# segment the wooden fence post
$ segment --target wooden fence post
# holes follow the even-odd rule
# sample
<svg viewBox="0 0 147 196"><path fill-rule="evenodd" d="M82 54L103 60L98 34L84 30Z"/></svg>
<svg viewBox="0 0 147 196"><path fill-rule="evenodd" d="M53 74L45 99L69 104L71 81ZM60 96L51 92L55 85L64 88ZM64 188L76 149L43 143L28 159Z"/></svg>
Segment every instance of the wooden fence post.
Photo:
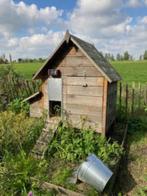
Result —
<svg viewBox="0 0 147 196"><path fill-rule="evenodd" d="M122 105L122 83L120 81L119 86L119 108L121 111Z"/></svg>
<svg viewBox="0 0 147 196"><path fill-rule="evenodd" d="M131 112L133 116L134 113L134 108L135 94L135 86L133 81L132 86L132 98L131 102L132 100L131 105Z"/></svg>
<svg viewBox="0 0 147 196"><path fill-rule="evenodd" d="M145 85L144 92L144 105L147 105L147 85Z"/></svg>
<svg viewBox="0 0 147 196"><path fill-rule="evenodd" d="M32 93L32 92L29 81L27 79L26 82L26 87L29 91L30 96Z"/></svg>
<svg viewBox="0 0 147 196"><path fill-rule="evenodd" d="M141 99L141 85L139 81L138 86L138 108L140 111Z"/></svg>
<svg viewBox="0 0 147 196"><path fill-rule="evenodd" d="M128 108L128 97L129 99L128 95L129 93L128 88L128 84L126 84L126 93L125 106L126 118L128 118L128 111L129 113Z"/></svg>

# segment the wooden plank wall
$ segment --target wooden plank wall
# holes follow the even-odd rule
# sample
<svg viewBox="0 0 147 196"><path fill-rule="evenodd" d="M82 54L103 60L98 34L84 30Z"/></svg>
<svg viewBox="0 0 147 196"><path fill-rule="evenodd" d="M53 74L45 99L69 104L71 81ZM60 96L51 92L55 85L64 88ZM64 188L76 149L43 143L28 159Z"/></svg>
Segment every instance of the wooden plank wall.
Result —
<svg viewBox="0 0 147 196"><path fill-rule="evenodd" d="M41 117L42 115L42 106L41 99L39 100L37 100L30 104L30 116L33 117Z"/></svg>
<svg viewBox="0 0 147 196"><path fill-rule="evenodd" d="M32 103L30 105L30 116L35 117L39 117L41 116L43 111L47 111L45 112L49 113L49 105L48 90L48 78L44 79L43 77L42 79L42 83L39 89L40 93L41 91L43 95L39 100L36 100Z"/></svg>
<svg viewBox="0 0 147 196"><path fill-rule="evenodd" d="M73 47L69 52L65 58L63 59L58 68L59 69L61 70L63 81L63 108L66 115L73 125L79 128L82 124L81 119L86 119L85 127L86 126L92 126L92 127L97 129L98 132L102 132L102 112L103 90L103 81L104 79L101 74L91 63L80 51Z"/></svg>
<svg viewBox="0 0 147 196"><path fill-rule="evenodd" d="M43 103L43 108L48 111L49 109L49 103L48 90L48 79L49 78L45 79L43 83L41 89L42 87L43 97L43 102L42 105Z"/></svg>
<svg viewBox="0 0 147 196"><path fill-rule="evenodd" d="M81 128L81 119L86 119L85 127L90 126L94 128L99 132L102 132L105 127L105 113L106 111L104 95L105 89L105 80L103 76L89 60L80 50L73 46L64 58L60 61L57 67L62 73L62 84L63 93L62 100L63 114L65 114L75 127ZM40 89L43 94L40 105L42 109L49 110L48 85L48 78L42 80L43 82Z"/></svg>
<svg viewBox="0 0 147 196"><path fill-rule="evenodd" d="M101 76L101 73L97 70L95 66L91 64L91 63L87 58L80 50L75 47L73 47L68 53L65 58L61 61L58 67L60 70L63 76L69 76L82 77L86 76L90 77L94 77Z"/></svg>
<svg viewBox="0 0 147 196"><path fill-rule="evenodd" d="M114 121L116 117L116 110L117 94L117 83L115 82L114 82L110 84L109 82L108 86L107 101L107 111L106 128L107 132L110 126L111 126Z"/></svg>

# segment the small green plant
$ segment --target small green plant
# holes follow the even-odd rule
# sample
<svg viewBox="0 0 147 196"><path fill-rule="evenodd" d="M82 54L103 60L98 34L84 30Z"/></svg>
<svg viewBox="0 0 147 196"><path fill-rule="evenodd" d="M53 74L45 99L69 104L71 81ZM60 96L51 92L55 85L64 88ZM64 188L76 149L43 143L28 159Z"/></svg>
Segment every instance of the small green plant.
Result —
<svg viewBox="0 0 147 196"><path fill-rule="evenodd" d="M61 168L63 169L59 168L60 169L56 169L58 170L53 174L52 178L52 182L59 185L63 185L67 183L67 178L69 178L71 176L72 172L73 171L69 168Z"/></svg>
<svg viewBox="0 0 147 196"><path fill-rule="evenodd" d="M11 102L8 104L8 110L9 110L17 114L23 112L26 114L29 114L29 104L27 102L23 102L23 100L21 99L15 98L17 99L15 99Z"/></svg>
<svg viewBox="0 0 147 196"><path fill-rule="evenodd" d="M147 194L147 186L142 186L144 187L139 187L137 191L138 195L141 196L146 196ZM144 180L147 184L147 175L144 176Z"/></svg>
<svg viewBox="0 0 147 196"><path fill-rule="evenodd" d="M0 112L0 156L3 156L5 153L5 151L8 151L14 154L18 153L22 148L27 152L29 152L29 151L34 144L36 140L40 134L42 129L44 125L44 123L43 119L34 119L27 116L23 113L16 114L10 111Z"/></svg>
<svg viewBox="0 0 147 196"><path fill-rule="evenodd" d="M145 105L144 110L146 113L147 111L147 105Z"/></svg>
<svg viewBox="0 0 147 196"><path fill-rule="evenodd" d="M134 133L132 132L137 131L143 130L147 128L146 120L141 117L131 117L130 119L129 117L128 124L128 128L129 132L130 132Z"/></svg>
<svg viewBox="0 0 147 196"><path fill-rule="evenodd" d="M112 142L101 135L100 135L91 129L81 129L81 130L73 128L69 123L65 123L67 125L63 124L58 128L58 132L55 137L51 144L49 146L49 154L52 156L61 158L62 160L66 160L72 162L79 162L80 160L84 160L90 153L94 153L106 163L111 164L115 164L115 161L119 158L123 151L123 150L117 142Z"/></svg>
<svg viewBox="0 0 147 196"><path fill-rule="evenodd" d="M31 178L33 177L41 180L43 175L44 176L45 176L45 172L47 167L47 165L46 161L40 161L27 156L25 152L22 150L19 154L14 157L12 154L8 153L4 155L3 161L0 165L0 189L5 193L9 193L9 195L27 195L28 192L34 188L35 188L36 185L33 183L32 182Z"/></svg>

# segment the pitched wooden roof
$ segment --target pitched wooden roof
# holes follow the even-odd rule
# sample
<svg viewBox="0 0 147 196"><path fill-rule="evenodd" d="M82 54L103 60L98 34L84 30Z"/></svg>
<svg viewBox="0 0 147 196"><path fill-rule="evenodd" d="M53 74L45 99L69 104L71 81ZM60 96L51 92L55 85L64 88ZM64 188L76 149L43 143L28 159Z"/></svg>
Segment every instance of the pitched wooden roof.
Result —
<svg viewBox="0 0 147 196"><path fill-rule="evenodd" d="M64 39L62 40L60 44L54 52L47 60L43 65L36 73L33 77L33 79L35 79L39 78L40 73L49 65L49 63L59 50L61 50L61 49L65 43L69 44L69 40L70 40L82 51L96 68L106 77L109 82L113 82L116 81L121 80L121 78L120 76L112 66L103 56L95 47L95 46L73 35L69 34L69 32L66 32Z"/></svg>

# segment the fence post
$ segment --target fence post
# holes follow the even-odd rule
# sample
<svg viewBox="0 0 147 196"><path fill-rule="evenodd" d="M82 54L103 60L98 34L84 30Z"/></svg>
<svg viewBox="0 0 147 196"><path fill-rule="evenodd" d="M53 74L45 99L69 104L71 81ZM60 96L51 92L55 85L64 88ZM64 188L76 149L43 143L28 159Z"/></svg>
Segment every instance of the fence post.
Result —
<svg viewBox="0 0 147 196"><path fill-rule="evenodd" d="M26 88L27 88L29 92L29 96L33 93L32 88L31 90L30 84L28 80L26 80L25 84L26 82Z"/></svg>
<svg viewBox="0 0 147 196"><path fill-rule="evenodd" d="M131 110L132 116L134 113L134 101L135 95L134 97L135 93L135 86L133 81L132 86L132 97Z"/></svg>
<svg viewBox="0 0 147 196"><path fill-rule="evenodd" d="M147 85L146 83L144 90L144 105L147 105Z"/></svg>
<svg viewBox="0 0 147 196"><path fill-rule="evenodd" d="M119 86L119 108L121 111L122 103L122 83L120 81Z"/></svg>
<svg viewBox="0 0 147 196"><path fill-rule="evenodd" d="M140 111L141 99L141 85L139 81L138 86L138 108Z"/></svg>
<svg viewBox="0 0 147 196"><path fill-rule="evenodd" d="M129 94L128 88L128 84L126 84L126 93L125 106L126 118L128 118L128 92Z"/></svg>

